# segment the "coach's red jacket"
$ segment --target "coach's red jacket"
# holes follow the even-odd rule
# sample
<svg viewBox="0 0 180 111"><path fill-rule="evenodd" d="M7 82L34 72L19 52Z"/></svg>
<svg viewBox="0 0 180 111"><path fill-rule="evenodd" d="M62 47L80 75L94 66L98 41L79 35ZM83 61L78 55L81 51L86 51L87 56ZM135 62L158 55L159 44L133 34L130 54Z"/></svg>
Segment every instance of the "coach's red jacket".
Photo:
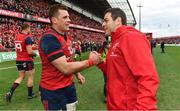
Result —
<svg viewBox="0 0 180 111"><path fill-rule="evenodd" d="M107 106L108 110L156 110L157 108L156 103L157 105L156 95L159 83L158 76L153 59L150 48L150 45L144 34L138 31L132 27L125 26L121 26L115 32L111 34L112 40L112 42L107 55L106 59L106 63L104 62L99 64L98 67L106 74L107 78Z"/></svg>

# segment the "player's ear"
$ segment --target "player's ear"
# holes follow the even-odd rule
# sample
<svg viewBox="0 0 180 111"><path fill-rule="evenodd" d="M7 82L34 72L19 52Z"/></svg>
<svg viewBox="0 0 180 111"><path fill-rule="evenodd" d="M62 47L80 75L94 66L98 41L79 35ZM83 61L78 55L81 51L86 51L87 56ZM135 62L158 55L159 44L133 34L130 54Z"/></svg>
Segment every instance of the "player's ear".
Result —
<svg viewBox="0 0 180 111"><path fill-rule="evenodd" d="M52 17L51 19L52 23L56 24L57 22L57 18L56 17Z"/></svg>
<svg viewBox="0 0 180 111"><path fill-rule="evenodd" d="M122 20L121 17L117 17L115 20L115 22L117 25L121 25L122 24Z"/></svg>

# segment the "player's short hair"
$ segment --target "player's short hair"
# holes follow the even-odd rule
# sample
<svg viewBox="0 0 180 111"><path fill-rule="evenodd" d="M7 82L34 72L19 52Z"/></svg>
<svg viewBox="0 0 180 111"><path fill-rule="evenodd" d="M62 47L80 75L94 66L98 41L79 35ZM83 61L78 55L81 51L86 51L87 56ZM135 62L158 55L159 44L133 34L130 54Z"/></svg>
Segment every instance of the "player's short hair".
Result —
<svg viewBox="0 0 180 111"><path fill-rule="evenodd" d="M67 10L68 12L68 8L65 6L61 4L55 4L57 5L52 5L49 10L49 18L51 23L52 23L51 19L53 18L51 17L56 17L58 13L58 10Z"/></svg>
<svg viewBox="0 0 180 111"><path fill-rule="evenodd" d="M125 12L121 9L119 8L109 8L105 10L104 15L107 13L111 13L112 19L115 20L119 17L120 17L122 21L121 20L122 24L123 25L127 25L127 20Z"/></svg>
<svg viewBox="0 0 180 111"><path fill-rule="evenodd" d="M27 29L30 28L30 25L26 23L22 25L22 31Z"/></svg>

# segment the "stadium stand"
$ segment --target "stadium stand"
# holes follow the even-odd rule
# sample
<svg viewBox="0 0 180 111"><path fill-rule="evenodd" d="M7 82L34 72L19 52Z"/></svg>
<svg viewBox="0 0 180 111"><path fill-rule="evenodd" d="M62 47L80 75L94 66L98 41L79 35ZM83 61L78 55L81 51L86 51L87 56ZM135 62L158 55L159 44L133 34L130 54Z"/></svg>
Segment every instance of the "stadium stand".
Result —
<svg viewBox="0 0 180 111"><path fill-rule="evenodd" d="M20 12L26 14L34 15L43 17L47 18L48 17L48 13L47 11L49 7L49 6L53 4L53 2L49 0L29 0L31 1L27 0L10 0L4 1L6 0L0 0L0 4L2 4L2 6L0 8L16 12Z"/></svg>
<svg viewBox="0 0 180 111"><path fill-rule="evenodd" d="M21 26L24 22L28 22L32 27L32 36L35 43L37 44L37 41L41 36L46 29L48 28L49 24L41 22L37 22L29 21L22 19L15 18L2 15L0 15L0 38L1 44L5 49L5 51L12 51L14 48L14 42L15 36L19 31ZM18 0L7 0L9 1L0 0L0 9L16 12L21 13L25 15L30 15L45 18L49 17L48 16L48 10L51 5L55 4L56 3L50 0L37 0L39 1L34 0L28 1L30 0L22 0L24 1ZM85 30L75 28L71 28L70 33L71 35L74 34L81 40L83 44L92 43L101 43L105 40L103 36L105 35L101 32L101 33ZM69 14L70 12L70 17L72 21L72 24L78 25L95 29L102 29L102 27L100 23L93 20L81 14L70 9Z"/></svg>
<svg viewBox="0 0 180 111"><path fill-rule="evenodd" d="M30 0L32 1L26 0L19 0L13 1L15 0L10 0L6 1L0 0L0 8L7 10L13 11L16 12L20 12L24 14L27 14L41 17L48 18L48 10L51 5L55 4L56 3L49 0L38 0L38 2L35 0ZM69 12L71 16L70 15L72 22L72 23L84 26L98 29L102 29L101 24L90 19L81 14L78 13L72 10L69 11Z"/></svg>
<svg viewBox="0 0 180 111"><path fill-rule="evenodd" d="M161 44L159 43L164 42L166 44L179 44L180 42L180 36L172 36L168 37L154 38L153 41L154 41L158 44Z"/></svg>

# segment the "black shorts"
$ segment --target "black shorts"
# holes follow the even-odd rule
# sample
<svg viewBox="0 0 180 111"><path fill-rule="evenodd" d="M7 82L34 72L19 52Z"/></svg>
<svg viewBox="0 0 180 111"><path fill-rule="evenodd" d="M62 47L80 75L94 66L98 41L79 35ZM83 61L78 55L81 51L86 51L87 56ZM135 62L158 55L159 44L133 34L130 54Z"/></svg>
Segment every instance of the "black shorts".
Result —
<svg viewBox="0 0 180 111"><path fill-rule="evenodd" d="M76 91L74 83L73 84L64 88L59 89L55 90L48 90L41 87L40 86L41 101L46 111L47 110L66 110L66 104L73 103L77 101Z"/></svg>
<svg viewBox="0 0 180 111"><path fill-rule="evenodd" d="M18 71L23 71L21 70L29 71L33 69L34 69L34 62L32 61L16 61L16 64Z"/></svg>

